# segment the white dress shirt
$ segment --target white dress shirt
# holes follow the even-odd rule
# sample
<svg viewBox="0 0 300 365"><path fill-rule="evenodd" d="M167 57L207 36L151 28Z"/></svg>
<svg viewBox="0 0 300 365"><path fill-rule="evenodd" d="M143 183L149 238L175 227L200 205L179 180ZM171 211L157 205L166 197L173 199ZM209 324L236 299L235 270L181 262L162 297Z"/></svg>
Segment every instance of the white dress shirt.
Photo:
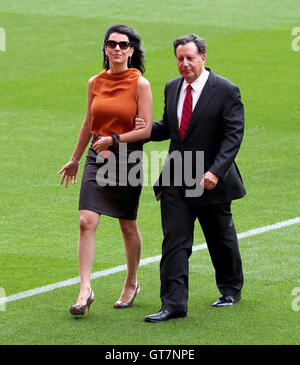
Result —
<svg viewBox="0 0 300 365"><path fill-rule="evenodd" d="M207 80L209 76L209 71L204 68L204 69L199 77L192 83L191 82L192 92L191 90L193 101L192 110L194 110L194 108L201 94ZM189 83L185 80L184 79L179 96L177 108L178 123L179 127L181 122L182 112L184 101L186 94L186 90Z"/></svg>

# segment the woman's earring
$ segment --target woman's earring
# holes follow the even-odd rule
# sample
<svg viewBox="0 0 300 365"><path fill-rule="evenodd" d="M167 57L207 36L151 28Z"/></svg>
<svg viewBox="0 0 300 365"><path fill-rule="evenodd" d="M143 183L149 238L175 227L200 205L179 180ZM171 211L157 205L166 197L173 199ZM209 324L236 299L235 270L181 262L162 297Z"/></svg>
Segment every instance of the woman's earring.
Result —
<svg viewBox="0 0 300 365"><path fill-rule="evenodd" d="M131 65L131 55L128 59L128 67L132 66Z"/></svg>
<svg viewBox="0 0 300 365"><path fill-rule="evenodd" d="M107 55L105 55L105 63L108 68L109 66L109 60Z"/></svg>

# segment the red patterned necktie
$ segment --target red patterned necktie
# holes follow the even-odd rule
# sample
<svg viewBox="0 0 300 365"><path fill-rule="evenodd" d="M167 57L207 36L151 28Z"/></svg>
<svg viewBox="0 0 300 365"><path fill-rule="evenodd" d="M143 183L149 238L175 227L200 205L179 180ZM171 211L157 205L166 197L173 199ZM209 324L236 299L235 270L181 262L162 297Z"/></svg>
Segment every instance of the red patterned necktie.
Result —
<svg viewBox="0 0 300 365"><path fill-rule="evenodd" d="M186 95L183 106L181 122L180 127L180 133L181 139L183 139L189 123L191 118L192 110L192 96L191 92L192 88L191 85L188 85Z"/></svg>

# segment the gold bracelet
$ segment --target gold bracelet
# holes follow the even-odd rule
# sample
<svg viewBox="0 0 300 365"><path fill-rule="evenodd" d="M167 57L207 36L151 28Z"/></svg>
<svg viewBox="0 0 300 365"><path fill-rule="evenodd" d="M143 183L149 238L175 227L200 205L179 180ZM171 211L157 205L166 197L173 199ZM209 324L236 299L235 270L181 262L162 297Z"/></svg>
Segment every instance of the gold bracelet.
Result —
<svg viewBox="0 0 300 365"><path fill-rule="evenodd" d="M77 160L72 157L71 156L71 161L72 161L78 164L79 166L80 163L81 162Z"/></svg>

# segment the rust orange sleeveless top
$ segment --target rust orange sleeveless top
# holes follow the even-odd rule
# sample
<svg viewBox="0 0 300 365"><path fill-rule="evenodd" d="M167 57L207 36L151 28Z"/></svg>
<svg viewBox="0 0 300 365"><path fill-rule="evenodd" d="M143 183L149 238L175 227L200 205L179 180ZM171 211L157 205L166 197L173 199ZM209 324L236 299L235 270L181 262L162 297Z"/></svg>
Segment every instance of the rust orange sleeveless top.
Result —
<svg viewBox="0 0 300 365"><path fill-rule="evenodd" d="M133 129L133 122L137 113L137 98L136 100L137 84L138 80L142 75L140 71L134 68L130 68L120 73L111 73L104 70L98 75L95 78L93 82L93 99L91 107L92 120L91 123L91 133L95 135L108 136L114 133L123 134Z"/></svg>

